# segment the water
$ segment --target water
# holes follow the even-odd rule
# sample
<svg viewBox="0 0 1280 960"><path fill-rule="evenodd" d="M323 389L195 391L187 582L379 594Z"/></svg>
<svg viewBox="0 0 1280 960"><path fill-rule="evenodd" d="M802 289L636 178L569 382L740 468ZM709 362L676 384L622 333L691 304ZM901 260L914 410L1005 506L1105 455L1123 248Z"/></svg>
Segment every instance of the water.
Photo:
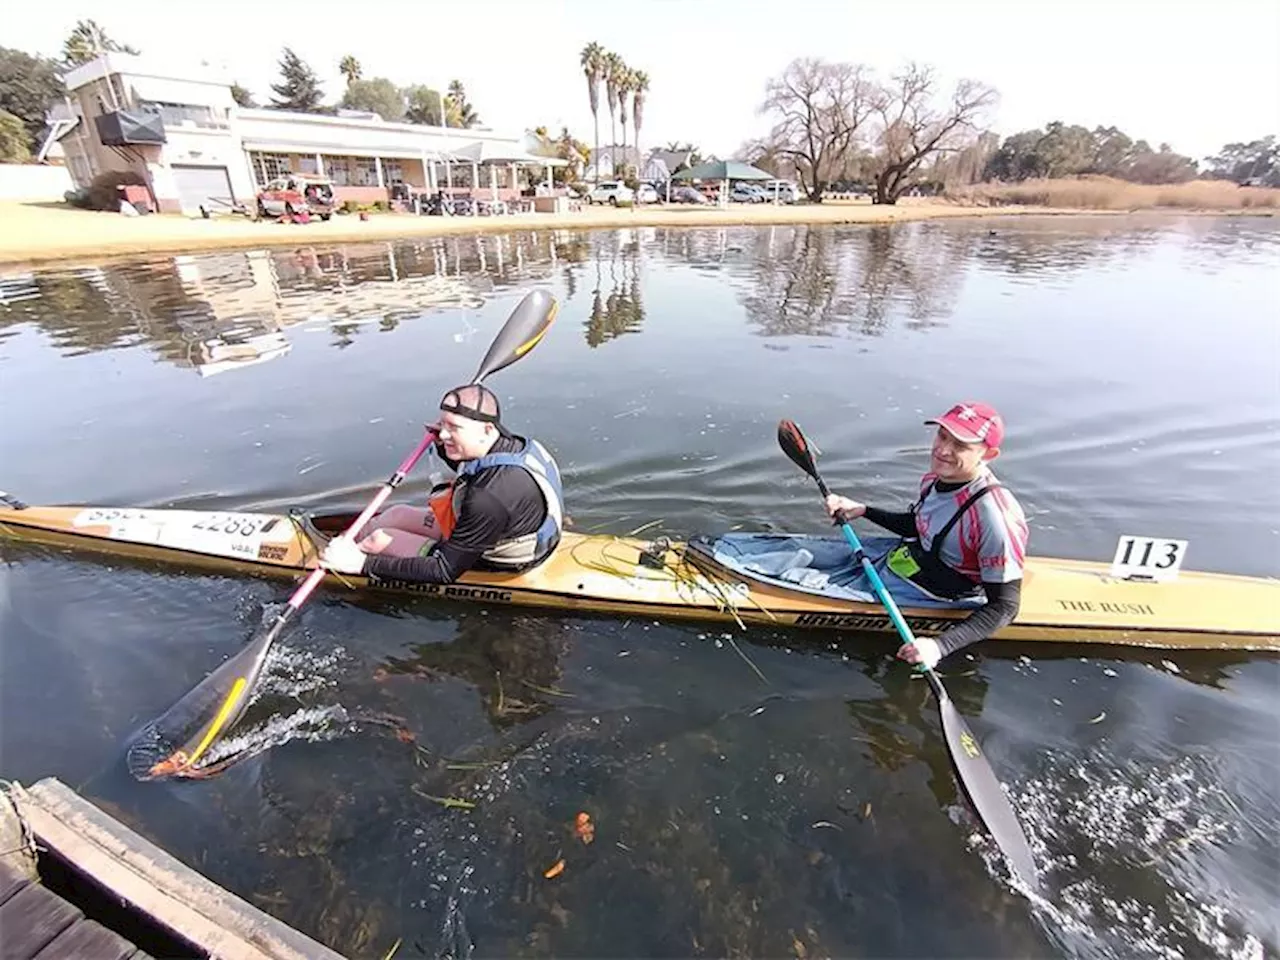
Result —
<svg viewBox="0 0 1280 960"><path fill-rule="evenodd" d="M479 609L411 599L315 597L275 660L268 684L226 755L246 757L210 781L138 784L125 771L123 743L239 647L287 595L286 585L0 542L0 775L25 782L56 775L216 881L349 956L415 956L882 956L1263 957L1280 951L1278 663L1268 656L988 643L944 665L948 688L1009 791L1045 877L1045 901L1019 895L957 792L928 687L892 660L889 639ZM996 472L1018 493L1033 523L1033 553L1108 560L1122 532L1189 539L1188 568L1280 575L1275 494L1280 228L1265 219L990 219L880 227L564 232L126 260L93 267L0 274L0 485L29 501L237 509L360 506L418 439L441 393L472 374L493 333L532 284L561 299L560 319L534 355L493 378L511 426L543 439L560 459L575 529L679 535L727 527L817 530L825 525L813 487L776 449L776 420L794 417L823 451L823 472L834 488L888 506L907 504L925 464L929 417L959 398L982 397L1004 410L1011 430ZM571 832L579 810L597 825L590 846ZM429 487L422 469L401 490L417 497Z"/></svg>

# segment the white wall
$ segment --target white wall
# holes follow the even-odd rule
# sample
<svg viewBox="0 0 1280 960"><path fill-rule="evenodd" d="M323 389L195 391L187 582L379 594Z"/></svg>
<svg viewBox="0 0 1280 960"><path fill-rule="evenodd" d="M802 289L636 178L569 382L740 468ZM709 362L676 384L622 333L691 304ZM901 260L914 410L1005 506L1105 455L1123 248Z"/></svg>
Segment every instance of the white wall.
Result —
<svg viewBox="0 0 1280 960"><path fill-rule="evenodd" d="M164 148L162 162L164 166L181 165L226 166L236 198L241 201L251 201L255 194L246 156L232 130L223 130L179 127L166 125L167 142ZM158 179L155 186L159 198L163 183L173 191L171 197L176 198L176 187L171 187L171 180L166 172L166 176Z"/></svg>
<svg viewBox="0 0 1280 960"><path fill-rule="evenodd" d="M62 200L64 193L74 187L71 176L66 167L58 165L20 164L0 164L0 200L15 201L35 201Z"/></svg>

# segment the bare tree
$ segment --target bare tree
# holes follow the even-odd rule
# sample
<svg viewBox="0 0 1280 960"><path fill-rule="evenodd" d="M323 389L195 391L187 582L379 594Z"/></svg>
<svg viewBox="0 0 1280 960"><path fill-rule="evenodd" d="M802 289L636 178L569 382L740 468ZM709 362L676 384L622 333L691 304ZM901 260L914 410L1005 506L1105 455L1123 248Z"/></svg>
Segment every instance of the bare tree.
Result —
<svg viewBox="0 0 1280 960"><path fill-rule="evenodd" d="M931 68L913 63L878 92L873 106L879 118L875 204L893 204L912 183L913 176L925 160L936 154L962 149L974 139L978 120L985 110L995 104L998 95L994 89L973 80L960 80L947 106L940 110L933 105L936 85Z"/></svg>
<svg viewBox="0 0 1280 960"><path fill-rule="evenodd" d="M774 115L777 119L766 141L769 154L788 159L797 169L802 185L810 200L819 202L826 185L843 165L850 151L856 147L860 133L875 104L875 86L867 79L865 66L846 63L829 63L819 59L803 58L792 61L780 77L771 79L766 86L766 98L758 112Z"/></svg>

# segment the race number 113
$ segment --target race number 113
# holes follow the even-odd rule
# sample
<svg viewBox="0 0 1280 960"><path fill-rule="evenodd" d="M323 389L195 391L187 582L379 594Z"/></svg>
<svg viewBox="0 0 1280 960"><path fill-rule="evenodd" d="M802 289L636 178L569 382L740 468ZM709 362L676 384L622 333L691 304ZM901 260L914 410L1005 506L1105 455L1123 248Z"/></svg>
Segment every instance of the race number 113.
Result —
<svg viewBox="0 0 1280 960"><path fill-rule="evenodd" d="M1159 580L1175 579L1183 561L1189 541L1126 535L1121 535L1111 568L1111 576L1119 578L1133 578Z"/></svg>

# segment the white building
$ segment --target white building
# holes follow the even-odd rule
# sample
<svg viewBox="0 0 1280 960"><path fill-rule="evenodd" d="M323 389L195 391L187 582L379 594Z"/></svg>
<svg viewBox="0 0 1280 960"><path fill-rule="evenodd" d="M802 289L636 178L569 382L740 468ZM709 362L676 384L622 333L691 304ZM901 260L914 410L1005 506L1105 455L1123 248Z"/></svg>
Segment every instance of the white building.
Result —
<svg viewBox="0 0 1280 960"><path fill-rule="evenodd" d="M389 202L393 185L403 184L415 191L469 192L509 199L518 192L517 168L533 167L549 181L551 168L565 161L532 156L523 149L523 132L507 136L485 129L463 129L388 122L373 114L322 115L237 107L232 99L230 78L215 69L189 64L167 64L152 58L110 52L70 71L65 78L68 103L50 114L51 139L61 144L76 186L86 186L104 170L130 170L144 177L156 210L194 212L203 207L220 208L233 201L253 205L257 190L270 180L290 171L318 173L331 178L338 201Z"/></svg>

